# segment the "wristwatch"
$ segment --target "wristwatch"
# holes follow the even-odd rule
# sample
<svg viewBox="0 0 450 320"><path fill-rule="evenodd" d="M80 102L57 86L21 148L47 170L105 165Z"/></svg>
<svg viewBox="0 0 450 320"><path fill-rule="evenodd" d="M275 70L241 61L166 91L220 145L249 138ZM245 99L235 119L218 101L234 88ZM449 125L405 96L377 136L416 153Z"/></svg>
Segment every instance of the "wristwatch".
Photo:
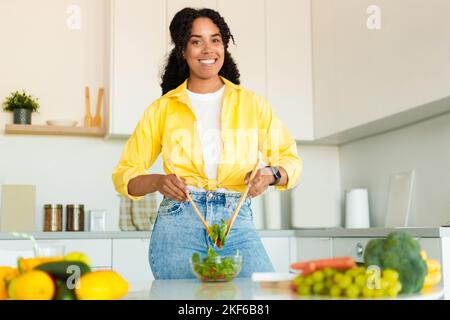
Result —
<svg viewBox="0 0 450 320"><path fill-rule="evenodd" d="M271 166L267 166L271 171L273 175L275 180L274 182L270 184L270 186L277 185L280 181L282 176L280 171L278 167Z"/></svg>

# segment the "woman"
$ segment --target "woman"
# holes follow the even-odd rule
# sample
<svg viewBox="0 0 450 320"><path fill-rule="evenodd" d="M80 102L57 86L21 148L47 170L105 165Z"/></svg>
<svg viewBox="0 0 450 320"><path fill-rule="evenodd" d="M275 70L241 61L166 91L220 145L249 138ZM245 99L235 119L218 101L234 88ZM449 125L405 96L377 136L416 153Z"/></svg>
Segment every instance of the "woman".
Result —
<svg viewBox="0 0 450 320"><path fill-rule="evenodd" d="M152 233L149 252L149 263L156 279L194 278L188 261L194 252L205 256L209 245L221 255L234 255L238 249L244 261L239 277L250 277L252 272L273 272L273 267L252 222L251 199L266 191L270 184L281 190L291 189L297 182L303 165L297 153L295 141L272 111L266 100L239 86L239 72L228 50L229 39L234 40L224 19L214 10L185 8L175 15L170 25L171 38L175 46L169 56L161 84L163 95L148 107L125 147L120 161L113 173L113 181L118 192L133 199L138 199L146 194L158 191L164 195ZM188 191L209 226L229 220L247 183L251 183L249 194L239 212L223 248L219 249L214 246L187 199ZM148 174L148 170L162 151L166 175ZM248 182L250 172L257 162L260 151L264 161L272 167L259 168L253 180Z"/></svg>

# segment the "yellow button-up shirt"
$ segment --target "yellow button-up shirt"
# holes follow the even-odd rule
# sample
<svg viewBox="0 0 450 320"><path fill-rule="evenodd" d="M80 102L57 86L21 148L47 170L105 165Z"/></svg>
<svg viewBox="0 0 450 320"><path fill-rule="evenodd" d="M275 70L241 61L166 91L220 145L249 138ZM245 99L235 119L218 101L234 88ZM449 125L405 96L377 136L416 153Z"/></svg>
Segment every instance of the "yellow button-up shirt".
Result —
<svg viewBox="0 0 450 320"><path fill-rule="evenodd" d="M233 191L243 192L246 186L244 180L246 173L252 170L261 152L264 163L273 166L282 166L288 174L288 185L276 186L279 191L293 188L297 183L302 170L302 161L298 154L295 140L274 113L265 99L223 78L225 85L221 114L221 125L222 151L217 173L217 180L210 180L205 173L205 163L203 157L203 151L198 133L196 117L187 94L187 80L177 88L163 95L146 109L134 132L125 145L120 161L114 170L112 177L116 191L135 200L142 198L128 195L128 182L137 176L149 174L149 169L162 151L164 170L168 175L174 173L184 178L187 184L208 190L223 188Z"/></svg>

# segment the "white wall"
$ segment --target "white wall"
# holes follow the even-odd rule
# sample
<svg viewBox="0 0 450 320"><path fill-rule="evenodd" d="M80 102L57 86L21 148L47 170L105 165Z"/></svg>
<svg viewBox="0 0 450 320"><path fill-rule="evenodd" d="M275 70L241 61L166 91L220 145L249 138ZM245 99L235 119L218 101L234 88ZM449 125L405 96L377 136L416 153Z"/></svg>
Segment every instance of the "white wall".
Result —
<svg viewBox="0 0 450 320"><path fill-rule="evenodd" d="M84 86L90 86L92 111L95 112L97 93L99 86L105 86L103 77L104 63L104 38L105 0L40 0L36 1L22 0L1 0L0 5L0 36L1 42L0 75L0 100L4 98L13 91L22 89L39 98L41 106L40 112L33 114L33 124L41 124L50 119L73 119L82 123L85 112L84 93ZM81 10L81 30L69 30L66 23L69 16L66 11L68 7L73 4L79 6ZM0 112L0 124L11 121L12 117L10 113Z"/></svg>
<svg viewBox="0 0 450 320"><path fill-rule="evenodd" d="M107 230L118 230L119 208L119 199L112 185L111 173L119 158L125 140L109 141L92 138L0 135L0 184L29 184L37 186L36 209L36 230L43 230L43 205L49 203L59 203L63 204L80 203L85 204L85 211L100 209L107 209ZM298 151L304 162L304 170L298 186L294 190L282 194L282 216L281 223L282 228L301 227L327 227L340 225L340 188L338 147L301 146ZM264 207L255 204L261 199L253 200L256 220L263 219ZM163 173L161 158L159 158L151 169L153 173ZM292 198L292 204L286 203ZM261 222L263 228L268 226Z"/></svg>
<svg viewBox="0 0 450 320"><path fill-rule="evenodd" d="M69 137L12 136L0 135L0 184L17 184L36 185L36 230L43 230L43 205L48 203L61 204L84 204L86 214L93 209L107 209L107 230L118 230L119 200L112 185L111 174L114 166L117 162L122 148L123 142L106 142L100 139Z"/></svg>
<svg viewBox="0 0 450 320"><path fill-rule="evenodd" d="M292 192L292 225L299 228L324 227L336 227L341 225L340 175L339 160L339 148L336 146L299 146L299 153L304 162L303 173L299 185Z"/></svg>
<svg viewBox="0 0 450 320"><path fill-rule="evenodd" d="M411 126L344 145L340 149L340 155L342 186L343 191L356 187L365 187L369 189L369 195L371 219L372 226L383 226L386 210L390 175L395 173L414 169L416 174L414 196L412 202L410 226L437 226L450 222L450 113L442 116L418 123Z"/></svg>

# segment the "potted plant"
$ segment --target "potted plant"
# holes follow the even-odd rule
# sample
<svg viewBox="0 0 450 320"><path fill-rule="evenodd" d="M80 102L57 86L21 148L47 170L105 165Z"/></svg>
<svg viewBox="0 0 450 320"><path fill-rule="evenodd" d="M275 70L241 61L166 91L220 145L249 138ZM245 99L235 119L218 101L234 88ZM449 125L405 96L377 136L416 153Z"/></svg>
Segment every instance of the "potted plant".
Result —
<svg viewBox="0 0 450 320"><path fill-rule="evenodd" d="M3 103L3 110L6 111L13 112L14 116L14 124L31 124L31 113L38 111L39 107L38 99L32 96L25 93L25 91L20 92L15 90Z"/></svg>

